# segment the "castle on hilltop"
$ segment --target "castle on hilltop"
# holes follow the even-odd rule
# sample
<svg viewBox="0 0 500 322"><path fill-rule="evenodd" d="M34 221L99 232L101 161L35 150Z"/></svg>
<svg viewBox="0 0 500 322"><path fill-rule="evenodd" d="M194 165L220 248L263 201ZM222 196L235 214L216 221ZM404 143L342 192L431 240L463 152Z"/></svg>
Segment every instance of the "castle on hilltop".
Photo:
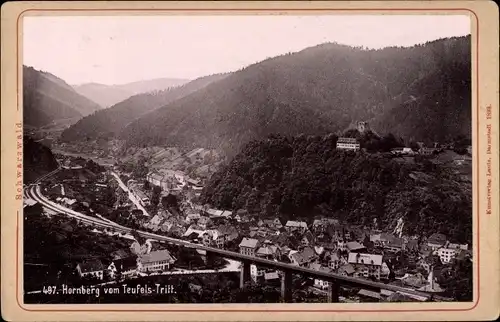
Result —
<svg viewBox="0 0 500 322"><path fill-rule="evenodd" d="M357 124L357 128L358 132L362 134L363 133L366 131L370 130L369 123L367 122L362 121L358 121Z"/></svg>

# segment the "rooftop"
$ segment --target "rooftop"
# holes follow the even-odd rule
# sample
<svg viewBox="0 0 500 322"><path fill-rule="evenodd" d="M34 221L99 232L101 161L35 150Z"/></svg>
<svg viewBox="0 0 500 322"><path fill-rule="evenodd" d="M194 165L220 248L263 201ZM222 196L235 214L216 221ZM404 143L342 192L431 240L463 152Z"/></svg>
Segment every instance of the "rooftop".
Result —
<svg viewBox="0 0 500 322"><path fill-rule="evenodd" d="M353 274L355 271L354 267L350 264L348 264L341 266L339 269L339 273L341 273L343 271L347 273L348 274Z"/></svg>
<svg viewBox="0 0 500 322"><path fill-rule="evenodd" d="M159 251L155 251L148 254L141 255L140 259L143 264L148 263L150 263L158 261L163 261L165 260L171 263L173 263L175 260L170 254L168 250L157 250Z"/></svg>
<svg viewBox="0 0 500 322"><path fill-rule="evenodd" d="M305 248L305 249L300 252L296 252L292 254L291 255L292 259L293 257L297 263L300 264L306 263L312 260L316 257L316 253L315 252L312 248L308 247Z"/></svg>
<svg viewBox="0 0 500 322"><path fill-rule="evenodd" d="M358 143L357 139L355 138L340 137L339 139L338 137L337 143L346 143L353 144Z"/></svg>
<svg viewBox="0 0 500 322"><path fill-rule="evenodd" d="M128 249L120 249L111 253L111 257L115 260L127 257L131 254L130 253Z"/></svg>
<svg viewBox="0 0 500 322"><path fill-rule="evenodd" d="M353 264L360 263L358 264L363 264L379 266L382 264L382 255L374 254L353 253L351 252L348 257L348 263Z"/></svg>
<svg viewBox="0 0 500 322"><path fill-rule="evenodd" d="M259 242L257 239L249 238L244 237L240 244L238 245L241 247L256 248Z"/></svg>
<svg viewBox="0 0 500 322"><path fill-rule="evenodd" d="M220 216L222 215L224 211L215 209L208 209L207 212L209 215L214 216Z"/></svg>
<svg viewBox="0 0 500 322"><path fill-rule="evenodd" d="M260 247L257 252L257 255L268 256L268 255L272 255L276 253L278 249L276 246L267 246L263 247Z"/></svg>
<svg viewBox="0 0 500 322"><path fill-rule="evenodd" d="M287 221L286 226L287 227L296 227L307 228L307 224L305 222L299 221L301 222L297 221Z"/></svg>
<svg viewBox="0 0 500 322"><path fill-rule="evenodd" d="M81 272L83 273L100 271L104 269L104 266L100 260L95 259L93 260L86 261L84 262L79 264Z"/></svg>
<svg viewBox="0 0 500 322"><path fill-rule="evenodd" d="M278 279L279 277L278 273L276 272L268 272L270 273L265 273L264 277L266 281L267 280Z"/></svg>
<svg viewBox="0 0 500 322"><path fill-rule="evenodd" d="M352 242L348 242L346 245L346 246L349 251L360 250L358 249L363 249L366 247L358 242L354 241Z"/></svg>
<svg viewBox="0 0 500 322"><path fill-rule="evenodd" d="M430 243L442 244L446 243L447 238L446 237L445 235L438 233L434 233L428 238L427 242Z"/></svg>
<svg viewBox="0 0 500 322"><path fill-rule="evenodd" d="M372 291L364 289L361 289L358 293L358 295L374 298L379 299L381 299L381 294L377 292Z"/></svg>

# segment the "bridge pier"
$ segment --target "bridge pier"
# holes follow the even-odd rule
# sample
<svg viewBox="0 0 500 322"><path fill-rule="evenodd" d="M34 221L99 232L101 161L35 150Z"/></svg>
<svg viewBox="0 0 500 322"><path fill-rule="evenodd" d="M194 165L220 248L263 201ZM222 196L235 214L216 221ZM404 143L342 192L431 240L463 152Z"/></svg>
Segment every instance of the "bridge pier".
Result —
<svg viewBox="0 0 500 322"><path fill-rule="evenodd" d="M250 262L241 262L240 269L240 288L244 288L245 284L246 283L250 281L250 273L251 275L250 266Z"/></svg>
<svg viewBox="0 0 500 322"><path fill-rule="evenodd" d="M206 266L210 268L213 266L216 255L214 253L206 251Z"/></svg>
<svg viewBox="0 0 500 322"><path fill-rule="evenodd" d="M292 277L293 275L291 271L285 270L284 269L281 279L281 296L283 301L287 303L292 302Z"/></svg>
<svg viewBox="0 0 500 322"><path fill-rule="evenodd" d="M328 302L333 303L338 303L339 301L339 295L340 287L338 283L336 282L331 282L330 280L329 285L327 293L328 291Z"/></svg>

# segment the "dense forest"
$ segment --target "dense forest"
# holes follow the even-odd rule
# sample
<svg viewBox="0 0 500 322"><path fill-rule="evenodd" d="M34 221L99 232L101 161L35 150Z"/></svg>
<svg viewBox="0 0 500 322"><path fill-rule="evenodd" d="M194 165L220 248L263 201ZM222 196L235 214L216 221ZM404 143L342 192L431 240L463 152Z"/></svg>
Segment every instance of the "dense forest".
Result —
<svg viewBox="0 0 500 322"><path fill-rule="evenodd" d="M29 183L35 181L39 177L58 168L58 164L51 150L47 147L35 141L29 136L24 136L23 141L23 169L24 167L23 177L24 183Z"/></svg>
<svg viewBox="0 0 500 322"><path fill-rule="evenodd" d="M61 138L64 141L84 140L95 139L108 139L114 137L131 122L143 115L189 94L227 76L227 74L218 74L197 79L182 86L172 88L165 90L146 93L135 95L109 108L98 111L88 116L83 118L62 133Z"/></svg>
<svg viewBox="0 0 500 322"><path fill-rule="evenodd" d="M421 74L406 90L408 97L400 97L397 105L387 113L374 120L373 125L382 132L391 131L408 139L427 142L448 140L457 135L470 137L471 125L471 56L469 43L464 43L463 39L454 38L444 42L435 42L429 57L422 57L424 61L431 59L436 62L435 70L427 75Z"/></svg>
<svg viewBox="0 0 500 322"><path fill-rule="evenodd" d="M55 121L64 119L79 118L98 110L101 108L98 104L79 94L70 86L62 80L51 74L46 72L36 70L32 67L23 66L23 112L24 124L30 126L42 126L47 125Z"/></svg>
<svg viewBox="0 0 500 322"><path fill-rule="evenodd" d="M460 134L470 137L470 78L471 71L470 48L470 36L437 40L407 48L393 47L376 50L369 50L332 43L325 44L266 60L233 73L224 79L143 116L126 127L121 137L133 145L163 145L195 146L222 149L229 155L235 155L248 141L265 138L270 134L295 135L321 135L326 133L343 131L359 120L369 121L379 133L391 132L398 136L417 141L441 141Z"/></svg>
<svg viewBox="0 0 500 322"><path fill-rule="evenodd" d="M398 218L404 217L406 232L411 235L420 234L427 236L434 232L444 233L453 240L470 243L472 238L472 196L468 187L449 169L421 156L412 158L412 162L401 162L401 158L393 158L389 154L341 151L336 149L337 135L330 134L325 136L309 136L301 135L293 137L273 136L261 141L252 141L227 165L212 176L201 196L202 201L223 209L246 209L263 217L279 216L285 220L302 218L309 222L316 216L334 217L350 224L370 226L375 218L382 227L393 228ZM381 151L399 143L395 140L387 146L381 145ZM412 173L428 178L424 181L414 179ZM388 135L384 142L391 142L392 135Z"/></svg>

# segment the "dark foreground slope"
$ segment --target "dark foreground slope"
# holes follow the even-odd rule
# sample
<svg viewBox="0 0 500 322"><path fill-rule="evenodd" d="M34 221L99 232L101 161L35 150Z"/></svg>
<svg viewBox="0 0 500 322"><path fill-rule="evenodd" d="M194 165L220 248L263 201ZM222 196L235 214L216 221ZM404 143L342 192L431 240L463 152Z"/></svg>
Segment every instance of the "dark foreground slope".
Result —
<svg viewBox="0 0 500 322"><path fill-rule="evenodd" d="M73 118L77 119L94 112L101 108L98 104L77 93L73 88L57 77L49 73L36 70L31 67L23 66L23 117L25 125L37 127L48 125L56 121Z"/></svg>
<svg viewBox="0 0 500 322"><path fill-rule="evenodd" d="M333 135L323 136L300 136L291 138L277 137L249 143L226 167L214 174L202 194L202 201L224 209L243 209L266 216L279 216L285 219L304 219L310 222L315 215L338 218L352 224L371 225L376 217L380 227L394 227L398 219L402 217L405 223L404 229L410 234L422 234L441 232L460 242L472 242L472 196L469 184L461 182L461 178L445 167L435 165L427 160L416 159L414 163L402 163L381 154L357 153L340 151L335 148L337 137ZM426 180L414 181L412 173L421 176Z"/></svg>
<svg viewBox="0 0 500 322"><path fill-rule="evenodd" d="M416 140L426 139L435 140L457 134L470 135L470 100L467 95L470 91L470 36L439 40L408 48L387 48L379 50L368 50L335 44L324 44L295 53L269 59L234 73L225 79L144 116L129 125L121 136L132 145L161 144L199 146L224 149L228 154L236 154L244 144L254 139L261 139L272 133L288 135L305 134L321 134L344 130L355 121L368 120L383 130L395 128L394 134L411 136ZM439 122L444 119L453 122L453 126L442 126ZM427 116L439 121L428 122L425 127L421 127ZM411 111L406 107L413 99L416 103Z"/></svg>
<svg viewBox="0 0 500 322"><path fill-rule="evenodd" d="M30 183L34 181L39 177L57 169L58 165L56 160L51 150L47 147L33 140L31 137L25 136L23 139L23 166L24 170L23 175L24 183Z"/></svg>
<svg viewBox="0 0 500 322"><path fill-rule="evenodd" d="M211 83L224 78L228 74L218 74L197 79L182 86L169 89L163 91L139 94L131 97L109 108L101 110L82 119L78 122L64 131L61 136L61 140L68 141L104 138L110 138L115 136L132 121L145 114L192 93L206 86Z"/></svg>

